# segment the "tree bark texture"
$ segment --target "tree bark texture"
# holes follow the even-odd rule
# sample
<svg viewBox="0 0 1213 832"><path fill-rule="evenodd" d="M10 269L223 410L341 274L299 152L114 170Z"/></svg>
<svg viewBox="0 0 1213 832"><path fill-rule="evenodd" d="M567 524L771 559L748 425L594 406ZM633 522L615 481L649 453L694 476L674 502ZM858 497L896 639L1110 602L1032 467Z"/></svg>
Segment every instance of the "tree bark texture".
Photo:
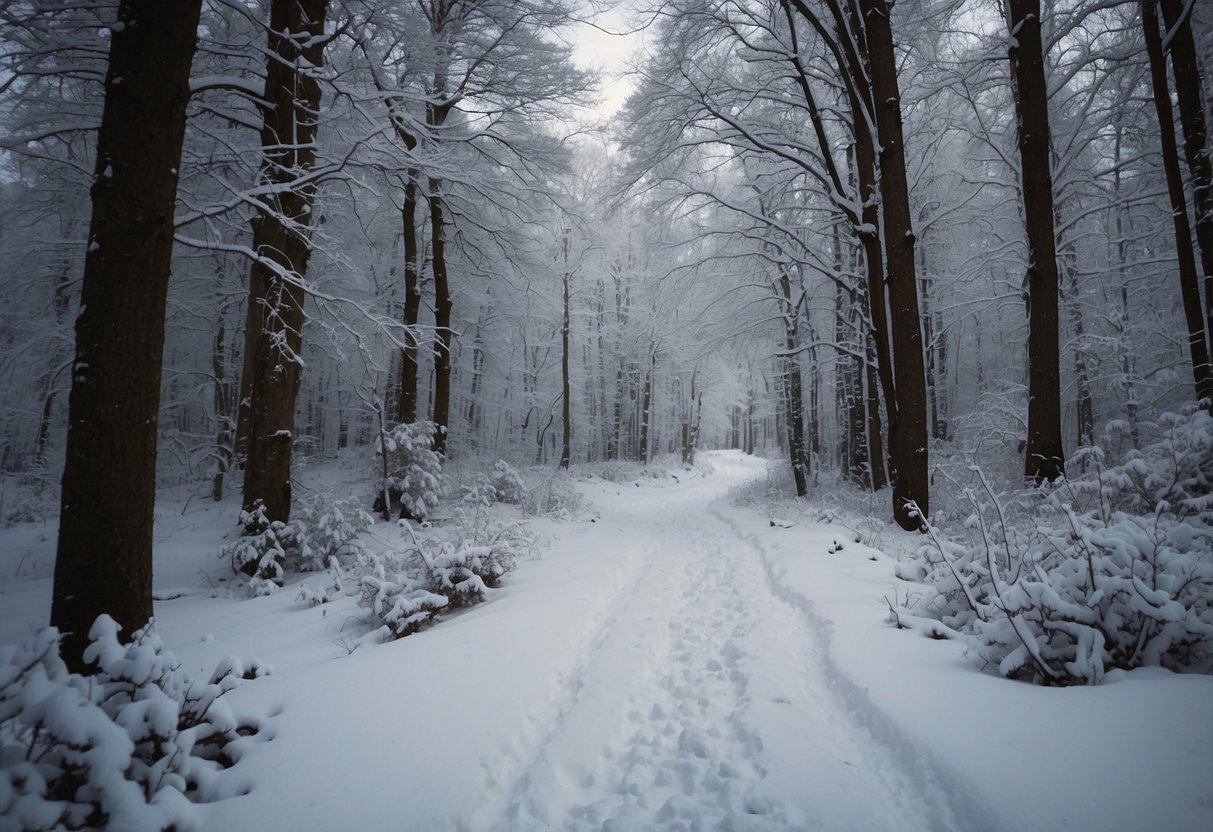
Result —
<svg viewBox="0 0 1213 832"><path fill-rule="evenodd" d="M1172 35L1166 49L1170 52L1186 158L1191 177L1196 222L1195 231L1200 250L1205 309L1205 327L1209 345L1213 350L1213 161L1210 157L1201 70L1197 59L1191 19L1195 5L1177 0L1162 0L1161 4L1166 30Z"/></svg>
<svg viewBox="0 0 1213 832"><path fill-rule="evenodd" d="M563 276L563 316L561 332L562 336L562 447L559 468L567 470L570 464L571 448L571 396L569 343L570 333L570 291L571 275L567 270L569 255L569 240L567 230L562 241L563 258L566 270Z"/></svg>
<svg viewBox="0 0 1213 832"><path fill-rule="evenodd" d="M1028 368L1028 409L1025 475L1035 481L1054 480L1064 473L1064 454L1061 429L1059 336L1058 331L1059 282L1056 249L1052 179L1050 169L1050 140L1047 87L1045 78L1039 0L1007 0L1008 25L1012 34L1009 57L1019 130L1018 141L1020 155L1023 202L1028 249L1027 286L1029 303Z"/></svg>
<svg viewBox="0 0 1213 832"><path fill-rule="evenodd" d="M451 318L453 305L449 286L445 253L445 229L444 206L440 191L442 182L431 179L429 203L431 224L432 269L435 295L435 333L433 345L434 369L434 381L433 420L435 427L433 450L440 454L445 454L449 422L451 383L451 343L452 339Z"/></svg>
<svg viewBox="0 0 1213 832"><path fill-rule="evenodd" d="M253 265L249 287L260 295L250 295L250 323L257 309L261 325L255 333L250 389L248 449L243 492L243 507L250 511L258 501L264 502L267 520L288 521L291 504L291 457L294 434L294 414L302 367L300 358L304 317L304 279L311 251L310 235L315 184L298 181L313 172L316 158L316 137L321 91L314 71L323 65L324 31L327 0L273 0L270 12L260 179L263 185L272 186L273 192L261 198L258 215L254 220L253 245L259 259Z"/></svg>
<svg viewBox="0 0 1213 832"><path fill-rule="evenodd" d="M1181 294L1185 315L1195 391L1197 400L1209 400L1207 406L1213 411L1213 374L1209 361L1209 352L1190 226L1175 134L1175 127L1158 18L1154 0L1143 0L1140 4L1146 45L1150 66L1156 113L1159 122L1162 156L1170 200L1176 243Z"/></svg>
<svg viewBox="0 0 1213 832"><path fill-rule="evenodd" d="M785 345L786 354L782 361L782 368L786 423L788 432L788 444L789 461L793 473L796 495L801 498L807 494L808 472L804 423L803 386L798 355L798 308L793 307L790 278L786 271L781 271L779 281L784 311Z"/></svg>
<svg viewBox="0 0 1213 832"><path fill-rule="evenodd" d="M398 416L401 423L413 423L417 421L418 407L418 326L421 302L421 292L418 254L419 250L416 218L418 199L417 170L410 169L404 191L402 214L402 225L404 249L404 291L403 322L405 328L400 373Z"/></svg>
<svg viewBox="0 0 1213 832"><path fill-rule="evenodd" d="M50 624L63 631L62 655L70 670L87 672L82 656L91 626L99 615L109 613L129 634L152 618L152 533L156 478L157 424L167 297L174 229L174 210L189 91L189 77L201 7L199 0L167 4L158 0L121 0L112 36L92 195L93 208L83 280L69 407L69 424Z"/></svg>
<svg viewBox="0 0 1213 832"><path fill-rule="evenodd" d="M885 0L861 0L860 7L864 20L878 143L880 202L887 275L886 286L889 315L896 407L888 406L889 460L892 483L894 519L906 530L918 529L921 523L909 512L908 503L913 502L924 515L929 512L926 387L914 248L915 240L911 224L896 57L890 22L890 4ZM885 302L883 295L873 292L873 309Z"/></svg>

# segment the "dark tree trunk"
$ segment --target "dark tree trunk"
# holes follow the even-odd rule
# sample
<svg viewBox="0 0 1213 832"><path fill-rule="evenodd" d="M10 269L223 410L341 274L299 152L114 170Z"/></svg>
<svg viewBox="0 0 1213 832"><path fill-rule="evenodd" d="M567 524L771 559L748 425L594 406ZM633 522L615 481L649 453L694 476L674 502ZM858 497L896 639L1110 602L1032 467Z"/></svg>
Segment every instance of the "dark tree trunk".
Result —
<svg viewBox="0 0 1213 832"><path fill-rule="evenodd" d="M639 460L642 464L648 464L650 460L649 447L649 434L652 409L652 392L656 353L655 347L651 352L650 365L645 376L640 418L640 430L637 448Z"/></svg>
<svg viewBox="0 0 1213 832"><path fill-rule="evenodd" d="M310 235L315 185L298 183L315 168L317 123L321 92L315 71L323 65L324 31L327 0L275 0L271 3L262 141L261 183L275 187L273 193L263 197L254 225L253 247L259 259L254 263L250 280L250 324L259 307L260 326L255 330L249 391L248 448L243 488L243 507L250 511L259 500L264 503L267 520L287 522L291 505L291 458L294 434L294 412L300 382L304 293L303 282L311 252Z"/></svg>
<svg viewBox="0 0 1213 832"><path fill-rule="evenodd" d="M1167 31L1173 32L1169 45L1186 159L1191 174L1196 222L1196 237L1200 248L1204 291L1206 335L1213 349L1213 162L1210 158L1201 71L1197 60L1191 20L1195 4L1172 0L1162 0L1161 4Z"/></svg>
<svg viewBox="0 0 1213 832"><path fill-rule="evenodd" d="M793 473L796 495L801 498L807 494L808 468L805 444L803 389L798 352L798 307L794 308L791 296L791 282L787 271L780 273L779 283L784 309L785 346L786 354L781 361L784 384L785 417L787 425L789 462Z"/></svg>
<svg viewBox="0 0 1213 832"><path fill-rule="evenodd" d="M868 361L864 369L866 377L865 387L867 392L865 404L862 411L866 415L867 425L866 433L869 486L873 492L883 489L888 483L886 458L882 433L880 388L877 382L877 373L872 360L875 350L868 338Z"/></svg>
<svg viewBox="0 0 1213 832"><path fill-rule="evenodd" d="M403 310L404 342L402 353L398 410L398 419L404 423L413 423L417 421L418 407L418 326L421 302L416 215L418 201L417 170L411 168L405 188L402 215L402 224L404 247L404 265L405 293Z"/></svg>
<svg viewBox="0 0 1213 832"><path fill-rule="evenodd" d="M482 306L478 317L472 345L472 371L469 392L466 418L473 450L478 451L480 447L480 436L482 429L483 409L479 404L485 360L483 333L487 312L486 307Z"/></svg>
<svg viewBox="0 0 1213 832"><path fill-rule="evenodd" d="M434 371L434 394L432 419L435 424L433 450L439 454L445 454L449 421L451 382L451 345L453 334L451 328L452 300L450 294L445 253L444 204L440 193L441 181L431 179L430 184L431 193L429 200L431 223L432 268L435 296L435 332L433 349Z"/></svg>
<svg viewBox="0 0 1213 832"><path fill-rule="evenodd" d="M891 349L895 382L896 409L888 405L889 458L893 485L893 518L906 530L918 529L921 524L907 509L912 501L925 516L929 511L926 393L923 352L914 251L915 241L911 223L898 83L896 73L897 61L889 18L891 9L887 0L859 0L865 24L872 92L879 145L880 195L890 323ZM873 293L873 308L883 305L882 295Z"/></svg>
<svg viewBox="0 0 1213 832"><path fill-rule="evenodd" d="M562 241L563 258L566 269L563 275L563 315L561 332L562 338L562 447L559 468L567 470L570 464L571 448L571 400L569 340L570 336L570 291L571 275L567 269L569 258L569 239L567 229Z"/></svg>
<svg viewBox="0 0 1213 832"><path fill-rule="evenodd" d="M1196 265L1175 135L1175 129L1161 38L1154 0L1142 0L1140 5L1157 115L1159 121L1162 155L1170 199L1177 251L1181 293L1186 320L1195 391L1197 400L1209 400L1206 406L1213 412L1213 374L1211 370Z"/></svg>
<svg viewBox="0 0 1213 832"><path fill-rule="evenodd" d="M1064 473L1064 455L1061 427L1058 309L1059 284L1054 225L1054 210L1050 158L1050 138L1047 89L1045 78L1039 0L1007 0L1008 27L1014 34L1008 54L1019 126L1018 142L1021 160L1023 205L1028 249L1027 286L1029 302L1028 369L1028 414L1025 475L1035 481L1054 480Z"/></svg>
<svg viewBox="0 0 1213 832"><path fill-rule="evenodd" d="M212 499L217 502L223 499L226 474L230 467L232 452L232 435L233 425L229 414L230 384L227 379L226 364L226 331L225 310L221 307L217 328L212 347L212 365L213 405L217 426L217 432L215 450L215 469L212 480Z"/></svg>
<svg viewBox="0 0 1213 832"><path fill-rule="evenodd" d="M1134 359L1128 339L1128 328L1130 316L1127 275L1128 246L1125 234L1123 207L1120 202L1122 186L1121 162L1122 158L1123 126L1119 119L1116 124L1113 155L1114 171L1113 185L1117 258L1117 267L1120 289L1120 318L1117 326L1120 336L1117 345L1122 374L1122 388L1125 398L1126 416L1134 446L1139 447L1138 405L1136 393Z"/></svg>
<svg viewBox="0 0 1213 832"><path fill-rule="evenodd" d="M90 629L98 615L109 613L129 634L152 617L152 533L156 478L157 425L167 293L173 240L175 200L189 93L189 76L201 6L199 1L168 3L157 0L121 0L112 36L92 193L93 207L85 265L69 406L69 424L50 623L63 633L62 655L70 670L87 672L82 656Z"/></svg>

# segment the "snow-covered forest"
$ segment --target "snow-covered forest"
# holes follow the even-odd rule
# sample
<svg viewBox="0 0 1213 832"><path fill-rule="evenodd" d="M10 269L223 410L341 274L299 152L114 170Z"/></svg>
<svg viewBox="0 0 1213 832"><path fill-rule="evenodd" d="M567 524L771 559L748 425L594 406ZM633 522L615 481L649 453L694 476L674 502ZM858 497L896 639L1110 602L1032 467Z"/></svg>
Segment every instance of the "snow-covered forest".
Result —
<svg viewBox="0 0 1213 832"><path fill-rule="evenodd" d="M1213 3L1182 0L0 0L0 830L98 829L824 830L1209 829L1213 815Z"/></svg>

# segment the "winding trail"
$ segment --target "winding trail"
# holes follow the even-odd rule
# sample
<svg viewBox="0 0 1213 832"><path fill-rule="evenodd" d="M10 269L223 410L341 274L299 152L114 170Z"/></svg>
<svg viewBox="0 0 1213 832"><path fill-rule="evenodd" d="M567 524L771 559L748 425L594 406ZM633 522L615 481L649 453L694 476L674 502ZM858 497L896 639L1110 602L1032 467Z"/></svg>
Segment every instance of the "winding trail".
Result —
<svg viewBox="0 0 1213 832"><path fill-rule="evenodd" d="M877 741L824 671L823 639L811 620L773 593L757 541L739 534L728 520L722 499L728 486L753 475L753 467L718 459L719 475L667 489L625 489L600 505L603 524L651 548L639 573L597 634L548 722L540 747L507 789L504 816L485 827L496 832L523 830L784 830L788 829L945 830L962 828L945 795L918 771L904 769L890 750Z"/></svg>

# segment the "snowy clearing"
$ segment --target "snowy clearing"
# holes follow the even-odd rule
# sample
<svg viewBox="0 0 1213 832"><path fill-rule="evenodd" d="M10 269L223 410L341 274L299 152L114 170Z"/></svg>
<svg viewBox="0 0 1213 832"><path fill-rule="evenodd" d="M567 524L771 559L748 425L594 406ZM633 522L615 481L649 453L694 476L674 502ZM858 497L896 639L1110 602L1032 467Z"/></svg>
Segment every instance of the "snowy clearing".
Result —
<svg viewBox="0 0 1213 832"><path fill-rule="evenodd" d="M711 476L677 482L580 483L596 512L578 521L535 523L553 545L540 559L524 561L488 602L398 642L360 645L361 612L350 599L308 608L293 583L269 598L247 599L226 587L215 553L232 514L228 505L167 503L158 511L157 628L188 671L204 675L226 654L264 660L275 672L229 694L234 711L268 717L270 742L254 744L233 771L250 793L198 808L198 828L490 830L736 830L1213 829L1213 678L1151 670L1112 674L1102 687L1045 689L981 674L962 657L960 642L933 640L889 624L882 596L896 591L891 557L857 543L846 527L800 521L780 523L728 503L728 489L764 472L764 461L735 452L709 454ZM23 525L0 536L0 638L14 644L45 622L54 531ZM379 536L401 532L379 523Z"/></svg>

